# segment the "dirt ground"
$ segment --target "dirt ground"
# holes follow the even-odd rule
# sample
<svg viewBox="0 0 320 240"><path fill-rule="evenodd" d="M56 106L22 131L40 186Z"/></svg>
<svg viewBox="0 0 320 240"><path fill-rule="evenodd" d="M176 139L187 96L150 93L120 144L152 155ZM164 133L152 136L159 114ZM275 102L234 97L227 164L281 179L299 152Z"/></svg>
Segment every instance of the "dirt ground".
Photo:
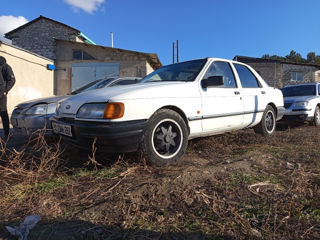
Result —
<svg viewBox="0 0 320 240"><path fill-rule="evenodd" d="M320 239L320 129L306 125L279 129L273 137L267 138L256 134L250 129L212 137L190 140L187 152L176 166L160 167L149 167L138 153L122 155L109 155L82 151L66 146L61 142L46 141L42 138L31 140L27 146L13 144L2 150L0 162L0 210L0 239L13 239L4 226L18 226L27 215L40 214L43 218L30 233L29 239Z"/></svg>

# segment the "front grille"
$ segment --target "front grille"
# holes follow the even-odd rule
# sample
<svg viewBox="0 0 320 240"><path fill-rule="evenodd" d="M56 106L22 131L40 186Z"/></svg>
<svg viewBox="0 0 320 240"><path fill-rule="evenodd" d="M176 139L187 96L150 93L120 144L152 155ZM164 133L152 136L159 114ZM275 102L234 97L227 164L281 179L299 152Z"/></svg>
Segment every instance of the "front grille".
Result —
<svg viewBox="0 0 320 240"><path fill-rule="evenodd" d="M63 118L59 118L58 120L66 123L70 123L70 124L75 122L74 118L62 117Z"/></svg>
<svg viewBox="0 0 320 240"><path fill-rule="evenodd" d="M284 103L284 107L286 108L290 108L292 104L293 103Z"/></svg>

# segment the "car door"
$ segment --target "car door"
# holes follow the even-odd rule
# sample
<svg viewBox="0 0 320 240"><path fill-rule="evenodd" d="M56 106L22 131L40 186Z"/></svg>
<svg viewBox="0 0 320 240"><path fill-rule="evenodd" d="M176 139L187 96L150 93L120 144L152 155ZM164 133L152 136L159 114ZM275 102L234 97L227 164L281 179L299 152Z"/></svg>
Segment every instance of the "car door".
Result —
<svg viewBox="0 0 320 240"><path fill-rule="evenodd" d="M223 76L223 85L219 86L214 86L205 88L201 85L200 89L202 101L202 123L203 135L208 135L212 133L218 133L241 128L243 121L243 117L244 109L241 90L238 86L234 73L229 62L219 61L212 62L201 81L214 76Z"/></svg>
<svg viewBox="0 0 320 240"><path fill-rule="evenodd" d="M233 63L235 68L242 87L242 94L244 106L244 122L243 120L244 127L248 127L260 121L262 117L263 112L267 104L267 92L266 94L267 89L265 89L251 70L247 66L237 63Z"/></svg>

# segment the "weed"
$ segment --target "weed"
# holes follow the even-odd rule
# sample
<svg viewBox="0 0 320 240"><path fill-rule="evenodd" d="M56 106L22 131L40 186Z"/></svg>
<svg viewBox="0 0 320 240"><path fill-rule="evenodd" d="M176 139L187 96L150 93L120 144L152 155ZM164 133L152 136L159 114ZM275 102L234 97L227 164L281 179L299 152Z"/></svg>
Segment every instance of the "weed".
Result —
<svg viewBox="0 0 320 240"><path fill-rule="evenodd" d="M45 193L51 193L58 189L63 189L67 184L67 179L65 178L58 178L54 179L50 179L47 181L39 183L35 186L35 192L40 194Z"/></svg>

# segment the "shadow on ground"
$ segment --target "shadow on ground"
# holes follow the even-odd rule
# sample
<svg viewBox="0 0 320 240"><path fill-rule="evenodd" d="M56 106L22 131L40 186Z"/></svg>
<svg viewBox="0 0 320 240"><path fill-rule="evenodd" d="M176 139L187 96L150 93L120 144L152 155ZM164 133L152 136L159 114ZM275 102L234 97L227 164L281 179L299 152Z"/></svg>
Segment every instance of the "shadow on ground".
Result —
<svg viewBox="0 0 320 240"><path fill-rule="evenodd" d="M28 240L43 239L51 240L72 239L102 239L106 240L110 239L114 240L121 239L142 239L140 240L149 239L157 239L162 240L171 239L175 240L190 239L194 240L209 239L231 239L230 236L207 235L199 231L186 233L174 230L169 232L160 232L138 229L124 229L119 226L109 226L97 224L93 224L85 221L58 221L49 223L41 222L33 229L29 233ZM0 223L0 239L5 240L18 239L15 237L10 235L8 231L4 227L8 225L12 226L16 226L19 224L4 222L6 223Z"/></svg>

